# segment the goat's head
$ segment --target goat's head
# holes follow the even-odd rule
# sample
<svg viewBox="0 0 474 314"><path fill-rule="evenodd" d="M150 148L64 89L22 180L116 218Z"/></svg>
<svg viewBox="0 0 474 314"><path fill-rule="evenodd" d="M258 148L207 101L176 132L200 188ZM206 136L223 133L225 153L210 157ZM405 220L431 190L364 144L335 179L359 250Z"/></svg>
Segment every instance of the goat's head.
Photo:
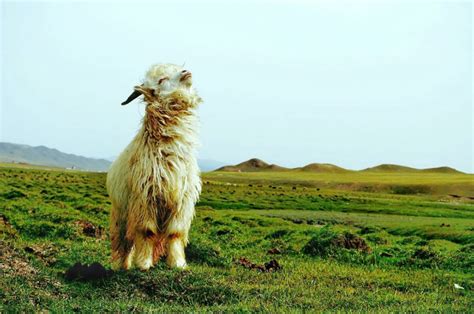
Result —
<svg viewBox="0 0 474 314"><path fill-rule="evenodd" d="M201 100L192 85L192 73L180 66L172 64L156 64L151 67L146 74L143 84L139 86L135 86L134 91L121 105L126 105L141 95L143 95L147 105L159 106L162 105L176 103L177 100L181 104L185 103L188 107L194 107L201 102Z"/></svg>

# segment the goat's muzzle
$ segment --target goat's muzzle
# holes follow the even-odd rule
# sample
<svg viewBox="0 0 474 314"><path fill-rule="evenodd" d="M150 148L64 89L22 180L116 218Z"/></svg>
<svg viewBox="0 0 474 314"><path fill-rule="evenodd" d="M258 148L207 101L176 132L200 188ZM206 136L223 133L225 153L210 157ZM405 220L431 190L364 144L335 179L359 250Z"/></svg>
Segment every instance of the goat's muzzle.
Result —
<svg viewBox="0 0 474 314"><path fill-rule="evenodd" d="M184 72L183 70L182 75L180 79L181 82L186 80L192 77L192 76L191 72L185 71Z"/></svg>

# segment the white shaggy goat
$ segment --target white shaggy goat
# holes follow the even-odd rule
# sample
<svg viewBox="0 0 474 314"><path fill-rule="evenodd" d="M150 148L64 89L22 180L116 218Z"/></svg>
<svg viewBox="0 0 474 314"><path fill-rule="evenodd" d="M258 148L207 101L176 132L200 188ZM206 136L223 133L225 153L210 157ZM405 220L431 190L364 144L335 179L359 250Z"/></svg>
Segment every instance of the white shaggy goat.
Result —
<svg viewBox="0 0 474 314"><path fill-rule="evenodd" d="M195 110L198 104L202 101L193 87L191 73L176 65L168 64L159 64L151 67L147 73L142 85L136 86L134 91L122 105L127 104L142 94L146 103L146 113L143 119L143 125L135 137L112 165L107 175L107 189L112 202L111 221L112 260L115 269L128 269L134 266L144 270L149 269L162 255L167 254L167 264L172 267L185 268L186 264L184 249L188 241L188 233L194 214L194 206L199 196L201 189L199 170L195 155L195 150L198 143L197 136L198 121Z"/></svg>

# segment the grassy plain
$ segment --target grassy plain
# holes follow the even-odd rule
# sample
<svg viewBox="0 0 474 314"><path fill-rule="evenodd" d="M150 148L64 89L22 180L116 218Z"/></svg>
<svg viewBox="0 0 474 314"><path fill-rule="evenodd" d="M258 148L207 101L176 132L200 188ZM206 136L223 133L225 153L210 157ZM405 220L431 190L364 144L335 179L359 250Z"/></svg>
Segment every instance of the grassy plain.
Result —
<svg viewBox="0 0 474 314"><path fill-rule="evenodd" d="M41 310L90 312L117 311L261 311L282 312L295 311L408 312L469 312L474 305L474 175L431 173L343 173L337 174L294 172L236 173L216 172L203 174L203 192L191 233L191 243L186 250L191 269L184 271L170 270L162 262L149 272L132 271L116 273L109 278L93 282L65 281L63 272L76 262L88 263L97 262L109 266L110 246L107 229L110 206L104 186L106 174L71 171L31 169L0 165L0 312ZM259 265L276 258L283 269L269 273L243 267L236 262L241 256ZM454 284L460 285L465 289L455 289Z"/></svg>

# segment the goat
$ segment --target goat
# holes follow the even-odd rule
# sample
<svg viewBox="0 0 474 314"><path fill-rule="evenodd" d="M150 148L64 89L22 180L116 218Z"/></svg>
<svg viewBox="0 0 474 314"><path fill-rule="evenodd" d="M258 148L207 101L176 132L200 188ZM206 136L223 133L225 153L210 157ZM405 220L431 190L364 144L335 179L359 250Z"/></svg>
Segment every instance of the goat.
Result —
<svg viewBox="0 0 474 314"><path fill-rule="evenodd" d="M186 264L184 249L188 242L188 234L195 211L194 207L201 193L201 179L196 157L198 120L196 112L197 107L202 101L193 86L191 73L179 66L171 64L156 64L148 70L142 85L134 87L134 92L121 105L125 105L143 94L146 105L145 115L140 129L134 138L110 167L107 177L107 190L111 199L112 206L110 220L110 227L112 247L112 264L114 269L129 269L134 266L146 271L155 264L162 255L167 255L166 262L170 267L185 268Z"/></svg>

